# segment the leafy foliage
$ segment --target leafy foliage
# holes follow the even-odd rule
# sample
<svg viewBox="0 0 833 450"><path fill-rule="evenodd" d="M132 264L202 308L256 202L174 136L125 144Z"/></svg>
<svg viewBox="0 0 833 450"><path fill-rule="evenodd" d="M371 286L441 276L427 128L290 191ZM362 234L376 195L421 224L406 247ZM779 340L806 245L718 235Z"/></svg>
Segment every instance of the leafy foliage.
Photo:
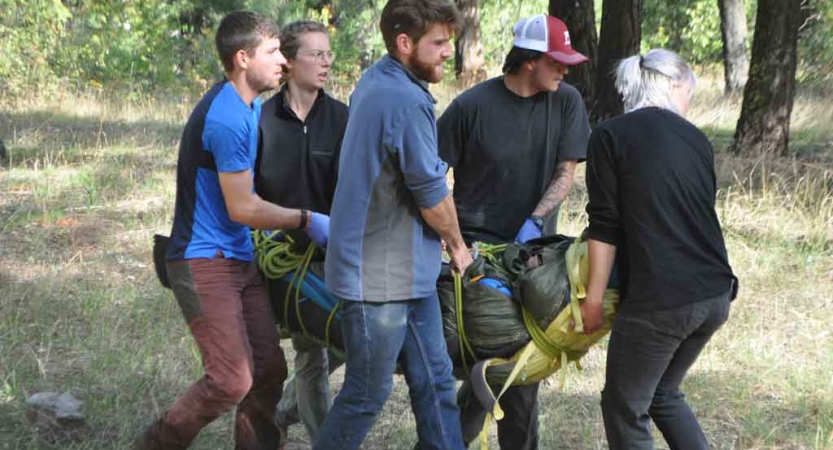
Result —
<svg viewBox="0 0 833 450"><path fill-rule="evenodd" d="M253 9L274 17L280 25L305 17L329 24L333 49L337 55L333 73L333 83L348 86L385 51L378 27L378 20L386 0L144 0L140 2L125 0L0 0L0 83L0 96L19 98L34 88L46 93L65 86L81 90L91 88L131 95L163 90L203 89L223 74L214 51L213 34L221 15L236 9ZM692 63L719 63L721 59L720 26L716 0L644 0L642 48L665 47L677 51ZM497 73L511 44L511 26L522 17L547 11L547 0L480 0L481 34L487 71ZM829 78L833 67L833 2L825 0L807 0L807 18L800 42L801 78L811 81L822 81ZM757 0L747 0L749 35L751 41ZM597 23L601 21L600 8L601 0L597 0Z"/></svg>
<svg viewBox="0 0 833 450"><path fill-rule="evenodd" d="M833 72L833 2L826 0L809 0L806 6L807 19L800 32L799 45L799 53L800 69L799 76L802 81L815 82L819 83L831 80Z"/></svg>
<svg viewBox="0 0 833 450"><path fill-rule="evenodd" d="M666 48L679 53L690 62L697 64L719 62L722 57L722 46L718 6L716 0L680 0L672 2L661 0L645 0L643 14L642 47L643 51L653 48Z"/></svg>
<svg viewBox="0 0 833 450"><path fill-rule="evenodd" d="M55 76L50 67L59 53L57 48L67 34L65 26L72 16L69 10L58 0L0 0L0 9L6 12L0 16L0 93L18 95L22 94L27 86L34 86L46 84Z"/></svg>

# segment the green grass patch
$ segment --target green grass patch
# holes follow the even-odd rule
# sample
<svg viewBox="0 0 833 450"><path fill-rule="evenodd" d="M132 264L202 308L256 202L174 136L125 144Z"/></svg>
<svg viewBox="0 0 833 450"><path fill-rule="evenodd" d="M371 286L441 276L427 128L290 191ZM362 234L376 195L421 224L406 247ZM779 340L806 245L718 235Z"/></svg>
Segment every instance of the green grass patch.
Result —
<svg viewBox="0 0 833 450"><path fill-rule="evenodd" d="M157 285L149 254L153 232L168 233L172 217L177 142L190 105L152 103L109 105L93 101L64 99L61 105L32 105L24 110L5 110L0 129L12 158L0 171L0 418L0 449L126 449L138 430L167 408L202 372L198 354L171 294ZM802 91L797 98L793 121L791 158L765 160L743 159L726 154L740 107L739 98L726 98L707 82L698 91L691 117L708 134L717 150L718 213L723 225L732 265L741 280L740 297L733 303L730 321L710 342L683 387L715 449L833 449L833 338L829 324L833 311L833 143L830 99ZM582 373L571 368L563 389L556 378L541 387L541 448L593 449L606 447L598 402L603 381L606 341L585 356ZM85 402L89 429L76 438L46 437L27 421L23 402L28 394L43 390L69 391ZM417 438L404 380L398 376L392 395L363 449L410 449ZM584 169L580 165L576 183L560 215L560 232L576 235L587 225ZM193 449L231 448L232 416L226 415L202 432ZM439 93L443 105L457 92L453 85L443 85ZM306 439L301 427L290 429L292 439ZM490 448L496 448L495 426L489 433ZM332 378L336 390L341 384L340 373ZM284 345L291 363L292 346ZM667 448L658 433L658 448Z"/></svg>

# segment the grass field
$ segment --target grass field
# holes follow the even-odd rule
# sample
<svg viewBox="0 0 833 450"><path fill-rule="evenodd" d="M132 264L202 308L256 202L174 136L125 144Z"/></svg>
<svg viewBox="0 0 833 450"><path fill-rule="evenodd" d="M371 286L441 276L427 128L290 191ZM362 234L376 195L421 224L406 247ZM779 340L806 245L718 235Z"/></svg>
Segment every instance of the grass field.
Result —
<svg viewBox="0 0 833 450"><path fill-rule="evenodd" d="M0 134L11 154L0 170L0 449L124 449L136 432L171 404L201 373L199 356L170 293L157 285L149 255L153 232L168 233L172 218L176 148L182 126L195 98L166 103L147 100L118 105L89 95L47 99L0 106ZM715 449L833 449L833 197L833 95L799 90L793 121L791 157L774 160L741 159L722 152L732 137L740 99L726 99L707 81L697 94L691 117L715 142L720 189L718 205L732 264L741 281L740 297L734 302L729 323L713 338L683 386ZM585 357L583 373L571 368L564 389L549 382L541 388L541 449L606 449L598 401L603 381L604 342ZM85 402L88 427L72 436L45 435L27 421L23 402L32 392L68 391ZM364 449L410 449L416 438L404 380L397 378L394 392ZM580 176L561 217L561 231L576 235L586 224L582 166ZM225 415L200 435L194 449L231 449L231 415ZM441 106L453 95L453 88L440 87ZM291 429L292 439L305 439L301 427ZM490 442L497 448L493 426Z"/></svg>

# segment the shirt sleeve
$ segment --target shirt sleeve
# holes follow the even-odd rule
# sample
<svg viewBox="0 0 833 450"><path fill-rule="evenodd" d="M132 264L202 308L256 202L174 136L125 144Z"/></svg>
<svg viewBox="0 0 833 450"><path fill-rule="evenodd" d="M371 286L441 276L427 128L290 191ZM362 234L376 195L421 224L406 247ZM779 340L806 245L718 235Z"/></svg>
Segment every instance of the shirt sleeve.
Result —
<svg viewBox="0 0 833 450"><path fill-rule="evenodd" d="M586 208L589 219L589 238L613 245L618 245L621 224L620 219L618 186L616 162L613 155L612 136L604 129L599 127L590 135L587 153L586 181L589 197L589 202Z"/></svg>
<svg viewBox="0 0 833 450"><path fill-rule="evenodd" d="M206 147L213 155L218 172L237 172L252 169L249 157L249 137L240 129L235 130L223 124L214 122L206 125L204 137L204 143Z"/></svg>
<svg viewBox="0 0 833 450"><path fill-rule="evenodd" d="M448 165L439 158L437 146L437 128L432 108L426 105L421 105L416 108L406 111L400 121L399 130L400 142L395 143L400 168L406 185L414 197L417 204L420 208L430 208L435 206L448 195L448 190L445 177Z"/></svg>
<svg viewBox="0 0 833 450"><path fill-rule="evenodd" d="M588 116L584 102L579 92L574 88L565 85L562 92L564 101L562 113L562 123L553 125L561 127L561 131L557 151L557 159L559 163L566 160L576 160L580 162L584 161L587 156L587 151L588 139L590 135L590 128Z"/></svg>
<svg viewBox="0 0 833 450"><path fill-rule="evenodd" d="M438 150L440 158L444 161L451 167L455 167L461 162L464 147L463 136L465 136L464 127L464 122L461 109L457 101L453 101L446 109L439 119L437 124L438 142Z"/></svg>

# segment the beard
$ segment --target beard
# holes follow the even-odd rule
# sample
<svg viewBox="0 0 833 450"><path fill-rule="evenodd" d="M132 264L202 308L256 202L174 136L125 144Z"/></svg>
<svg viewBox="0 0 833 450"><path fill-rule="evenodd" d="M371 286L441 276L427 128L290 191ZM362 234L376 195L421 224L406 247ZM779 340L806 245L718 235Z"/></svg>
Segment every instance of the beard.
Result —
<svg viewBox="0 0 833 450"><path fill-rule="evenodd" d="M441 81L443 73L442 68L442 62L438 65L427 62L420 59L418 53L413 53L408 60L409 68L416 77L429 83L437 83Z"/></svg>
<svg viewBox="0 0 833 450"><path fill-rule="evenodd" d="M260 94L272 90L279 88L281 84L280 79L286 75L283 72L280 77L274 75L256 74L251 74L247 72L247 81L250 87Z"/></svg>

